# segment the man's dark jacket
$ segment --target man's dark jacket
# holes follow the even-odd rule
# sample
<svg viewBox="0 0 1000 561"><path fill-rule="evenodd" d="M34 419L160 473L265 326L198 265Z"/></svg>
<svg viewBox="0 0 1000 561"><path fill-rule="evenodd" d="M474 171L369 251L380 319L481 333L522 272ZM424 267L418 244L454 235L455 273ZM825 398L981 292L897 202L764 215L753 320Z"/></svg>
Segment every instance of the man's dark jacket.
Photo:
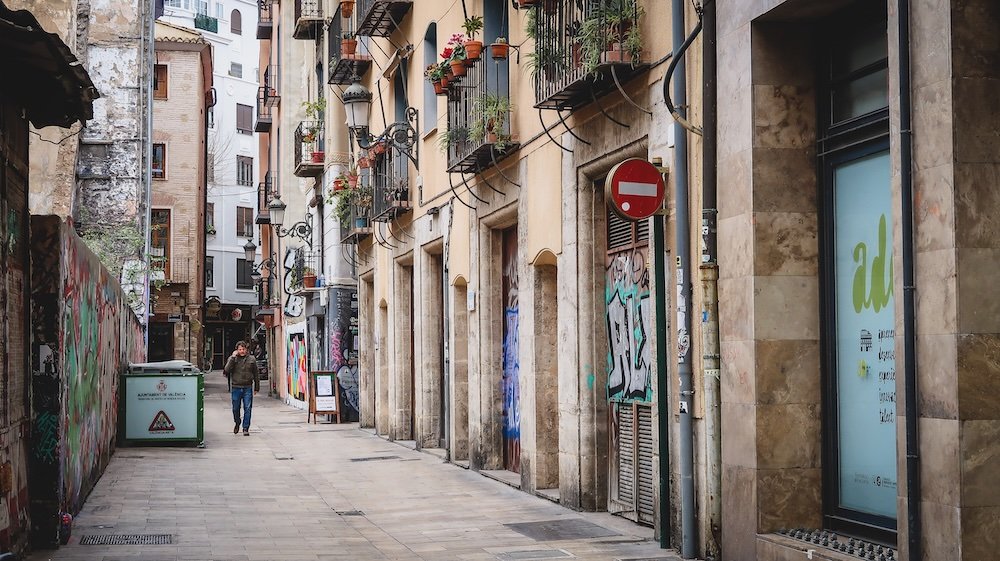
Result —
<svg viewBox="0 0 1000 561"><path fill-rule="evenodd" d="M255 357L249 354L242 356L237 355L230 357L224 369L224 373L230 378L231 386L243 388L253 386L255 391L259 391L260 387L259 375Z"/></svg>

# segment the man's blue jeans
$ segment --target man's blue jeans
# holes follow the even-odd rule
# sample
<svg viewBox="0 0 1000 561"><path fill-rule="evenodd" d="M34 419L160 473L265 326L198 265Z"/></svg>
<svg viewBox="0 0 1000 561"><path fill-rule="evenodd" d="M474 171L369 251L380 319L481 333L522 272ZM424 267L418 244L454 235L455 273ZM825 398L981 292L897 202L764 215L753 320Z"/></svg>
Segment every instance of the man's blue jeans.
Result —
<svg viewBox="0 0 1000 561"><path fill-rule="evenodd" d="M233 387L231 391L234 423L240 424L240 408L242 403L243 414L242 427L244 431L249 430L251 419L251 415L253 396L253 387Z"/></svg>

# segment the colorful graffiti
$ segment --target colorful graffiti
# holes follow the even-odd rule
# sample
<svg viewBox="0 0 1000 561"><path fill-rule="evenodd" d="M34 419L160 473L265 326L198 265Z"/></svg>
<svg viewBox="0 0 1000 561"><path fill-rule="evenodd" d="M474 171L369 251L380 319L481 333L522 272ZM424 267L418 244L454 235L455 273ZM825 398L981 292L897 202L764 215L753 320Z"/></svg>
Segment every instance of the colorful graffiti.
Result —
<svg viewBox="0 0 1000 561"><path fill-rule="evenodd" d="M41 541L51 543L58 538L59 513L77 513L109 462L117 436L118 395L119 377L130 363L146 360L142 328L118 283L77 235L72 225L53 217L34 217L32 224L33 277L38 280L32 288L33 323L32 328L32 439L36 446L31 457L32 474L39 476L31 486L32 522L39 530Z"/></svg>
<svg viewBox="0 0 1000 561"><path fill-rule="evenodd" d="M607 270L606 309L609 349L607 357L608 387L608 399L623 401L650 401L652 397L651 347L648 335L652 332L651 315L650 282L649 272L646 266L648 247L639 247L610 255Z"/></svg>
<svg viewBox="0 0 1000 561"><path fill-rule="evenodd" d="M503 292L504 312L502 355L502 396L504 455L505 469L519 473L520 455L520 425L519 350L518 327L519 323L518 278L517 270L518 258L517 227L503 230L502 288Z"/></svg>
<svg viewBox="0 0 1000 561"><path fill-rule="evenodd" d="M284 309L285 316L295 318L303 316L306 303L304 297L294 294L297 289L295 274L294 274L296 262L298 258L298 249L293 248L286 251L284 261L284 270L283 285L286 298Z"/></svg>
<svg viewBox="0 0 1000 561"><path fill-rule="evenodd" d="M359 411L359 388L357 359L358 355L357 341L358 323L357 311L358 307L356 288L337 287L330 290L329 308L327 313L330 342L330 369L337 372L337 378L341 388L341 395L346 404L355 411Z"/></svg>
<svg viewBox="0 0 1000 561"><path fill-rule="evenodd" d="M307 397L308 387L308 368L307 345L304 330L304 324L297 324L301 326L297 332L291 332L287 334L286 347L287 351L286 364L287 395L293 399L304 402ZM290 332L294 327L289 327Z"/></svg>

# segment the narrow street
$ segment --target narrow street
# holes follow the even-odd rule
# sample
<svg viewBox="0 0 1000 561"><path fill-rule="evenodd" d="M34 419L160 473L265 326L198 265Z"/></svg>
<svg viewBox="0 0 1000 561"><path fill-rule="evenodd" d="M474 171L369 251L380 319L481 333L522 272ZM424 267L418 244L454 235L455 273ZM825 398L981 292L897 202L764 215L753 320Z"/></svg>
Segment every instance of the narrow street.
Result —
<svg viewBox="0 0 1000 561"><path fill-rule="evenodd" d="M120 447L74 523L70 543L57 550L34 552L29 561L60 560L113 561L136 560L288 561L412 559L439 560L619 559L674 560L670 552L659 549L650 529L604 513L578 513L447 462L439 457L384 440L351 424L305 424L306 413L260 395L256 398L250 437L232 434L230 406L223 377L217 371L206 375L205 424L206 447ZM133 545L83 545L95 536L168 535L169 544Z"/></svg>

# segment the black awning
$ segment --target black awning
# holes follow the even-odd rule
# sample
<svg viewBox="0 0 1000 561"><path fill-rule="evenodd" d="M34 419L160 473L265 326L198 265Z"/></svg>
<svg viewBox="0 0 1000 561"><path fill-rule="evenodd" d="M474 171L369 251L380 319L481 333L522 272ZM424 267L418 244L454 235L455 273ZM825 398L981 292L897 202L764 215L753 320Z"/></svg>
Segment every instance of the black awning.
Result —
<svg viewBox="0 0 1000 561"><path fill-rule="evenodd" d="M85 121L93 118L93 100L100 97L86 70L69 48L58 35L46 32L28 10L11 11L0 1L0 71L0 87L6 96L18 102L26 109L29 120L37 128L53 125L67 127L76 121Z"/></svg>

